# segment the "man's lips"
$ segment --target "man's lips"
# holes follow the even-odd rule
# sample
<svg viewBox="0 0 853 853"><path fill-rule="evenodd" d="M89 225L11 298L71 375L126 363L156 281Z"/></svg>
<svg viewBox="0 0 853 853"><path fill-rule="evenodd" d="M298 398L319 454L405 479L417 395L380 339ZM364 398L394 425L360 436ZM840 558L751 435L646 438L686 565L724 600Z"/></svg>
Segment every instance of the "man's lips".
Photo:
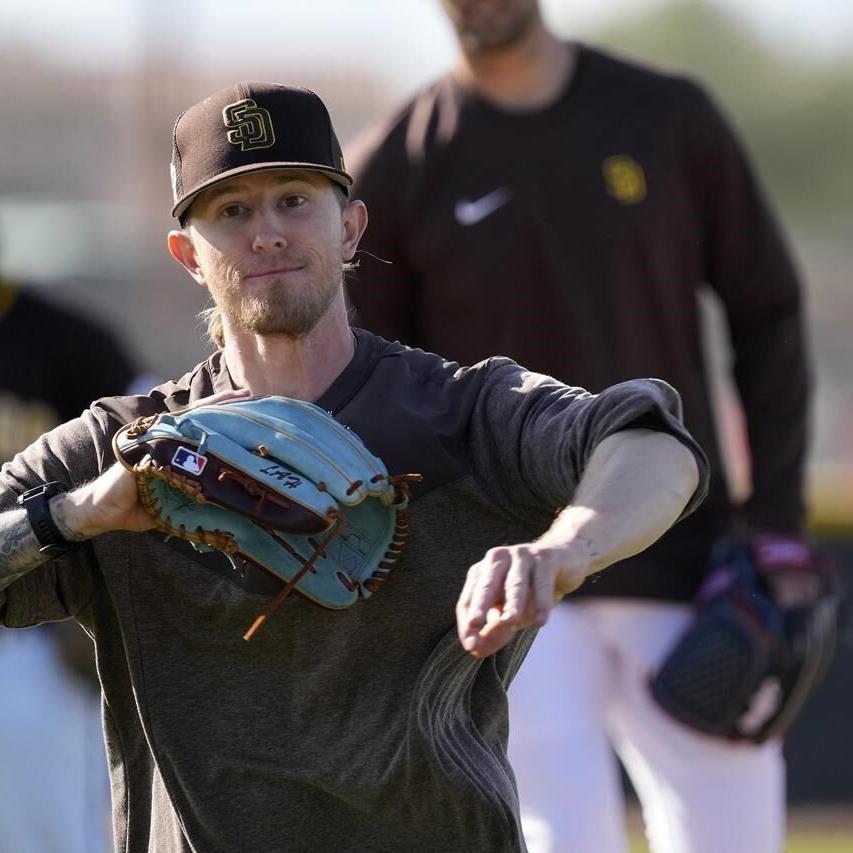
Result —
<svg viewBox="0 0 853 853"><path fill-rule="evenodd" d="M284 275L301 270L303 268L300 264L293 266L286 266L267 269L246 274L243 278L249 279L280 275Z"/></svg>

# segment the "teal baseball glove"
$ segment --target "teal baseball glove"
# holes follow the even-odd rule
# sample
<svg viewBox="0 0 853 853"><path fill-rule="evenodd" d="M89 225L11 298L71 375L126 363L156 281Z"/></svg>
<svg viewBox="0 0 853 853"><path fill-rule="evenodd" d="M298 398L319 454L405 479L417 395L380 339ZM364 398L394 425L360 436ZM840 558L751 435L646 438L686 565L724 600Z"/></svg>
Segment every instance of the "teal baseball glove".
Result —
<svg viewBox="0 0 853 853"><path fill-rule="evenodd" d="M189 540L200 551L217 549L267 570L285 582L281 591L244 636L247 640L293 589L326 608L343 609L379 590L403 549L408 527L408 482L419 475L389 476L385 466L352 431L311 403L283 397L269 396L154 415L123 426L112 440L117 459L135 474L141 502L162 532Z"/></svg>

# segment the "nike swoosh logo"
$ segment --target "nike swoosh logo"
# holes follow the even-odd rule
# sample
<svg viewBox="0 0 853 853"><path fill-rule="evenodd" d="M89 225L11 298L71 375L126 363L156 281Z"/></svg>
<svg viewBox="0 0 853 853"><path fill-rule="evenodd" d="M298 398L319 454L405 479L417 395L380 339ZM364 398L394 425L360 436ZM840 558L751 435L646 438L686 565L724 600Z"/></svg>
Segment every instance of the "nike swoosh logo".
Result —
<svg viewBox="0 0 853 853"><path fill-rule="evenodd" d="M460 199L456 204L454 210L455 217L458 223L465 226L470 226L478 223L496 211L508 202L512 194L508 187L501 187L475 200Z"/></svg>

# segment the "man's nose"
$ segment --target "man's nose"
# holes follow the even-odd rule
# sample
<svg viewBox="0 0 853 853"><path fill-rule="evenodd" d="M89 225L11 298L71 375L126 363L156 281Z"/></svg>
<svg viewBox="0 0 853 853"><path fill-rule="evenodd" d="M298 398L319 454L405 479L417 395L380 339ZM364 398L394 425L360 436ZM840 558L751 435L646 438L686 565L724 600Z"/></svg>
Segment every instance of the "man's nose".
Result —
<svg viewBox="0 0 853 853"><path fill-rule="evenodd" d="M261 209L256 212L253 242L253 249L257 252L264 252L277 251L283 249L288 245L281 220L273 210Z"/></svg>

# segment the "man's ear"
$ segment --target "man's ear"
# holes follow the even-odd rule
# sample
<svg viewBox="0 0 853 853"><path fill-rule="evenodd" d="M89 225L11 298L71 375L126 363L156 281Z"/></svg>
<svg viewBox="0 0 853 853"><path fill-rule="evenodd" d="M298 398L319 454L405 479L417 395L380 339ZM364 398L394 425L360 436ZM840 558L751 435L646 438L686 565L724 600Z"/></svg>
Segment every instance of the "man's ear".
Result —
<svg viewBox="0 0 853 853"><path fill-rule="evenodd" d="M167 242L168 250L172 256L191 276L198 284L205 286L204 277L199 265L195 249L191 238L184 230L173 230L168 233Z"/></svg>
<svg viewBox="0 0 853 853"><path fill-rule="evenodd" d="M361 200L356 199L346 205L342 213L342 257L345 262L351 261L355 255L358 245L367 225L368 219L367 208Z"/></svg>

